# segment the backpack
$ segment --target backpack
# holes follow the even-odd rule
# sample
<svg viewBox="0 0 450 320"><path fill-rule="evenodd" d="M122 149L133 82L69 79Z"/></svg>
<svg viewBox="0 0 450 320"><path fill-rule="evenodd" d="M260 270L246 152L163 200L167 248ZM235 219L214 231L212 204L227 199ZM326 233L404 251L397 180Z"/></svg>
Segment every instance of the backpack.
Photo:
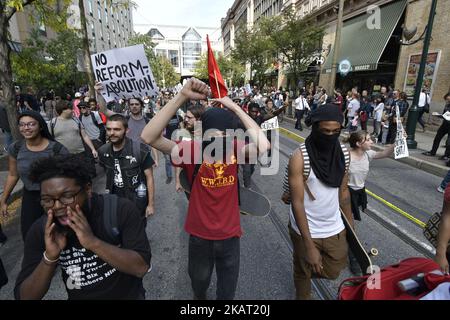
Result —
<svg viewBox="0 0 450 320"><path fill-rule="evenodd" d="M106 143L106 131L105 126L101 117L99 113L95 111L94 111L90 113L93 123L97 126L100 131L100 134L99 139L104 143ZM79 119L79 120L82 124L82 119L83 115L80 114Z"/></svg>
<svg viewBox="0 0 450 320"><path fill-rule="evenodd" d="M302 153L304 162L303 167L303 178L305 190L312 200L314 197L309 189L308 185L306 183L309 177L311 170L311 166L308 153L306 148L306 144L302 143L299 147ZM288 163L286 166L284 178L283 183L283 192L282 201L286 204L291 204L290 193L290 188L288 180ZM345 160L345 170L347 173L349 168L350 162L350 153L345 145L341 144L341 148L343 152ZM295 151L288 157L290 158Z"/></svg>
<svg viewBox="0 0 450 320"><path fill-rule="evenodd" d="M17 158L17 156L24 142L23 140L19 140L15 142L13 146L13 157ZM54 141L53 150L54 155L59 155L60 152L63 146L61 143Z"/></svg>
<svg viewBox="0 0 450 320"><path fill-rule="evenodd" d="M54 118L50 121L50 133L54 139L55 137L54 128L55 128L58 117ZM72 117L72 119L78 126L80 137L81 135L81 121L76 118Z"/></svg>
<svg viewBox="0 0 450 320"><path fill-rule="evenodd" d="M440 266L434 261L430 259L419 257L414 257L403 260L397 264L385 267L380 272L370 275L345 279L340 285L338 295L338 300L417 300L428 293L435 285L431 284L432 277L429 273L436 270L440 270ZM425 287L421 289L425 291L414 295L402 291L398 285L400 281L414 277L420 273L425 273Z"/></svg>
<svg viewBox="0 0 450 320"><path fill-rule="evenodd" d="M119 245L120 243L120 232L118 228L117 217L117 204L118 196L114 194L102 194L103 200L103 221L106 232L108 239L112 244Z"/></svg>

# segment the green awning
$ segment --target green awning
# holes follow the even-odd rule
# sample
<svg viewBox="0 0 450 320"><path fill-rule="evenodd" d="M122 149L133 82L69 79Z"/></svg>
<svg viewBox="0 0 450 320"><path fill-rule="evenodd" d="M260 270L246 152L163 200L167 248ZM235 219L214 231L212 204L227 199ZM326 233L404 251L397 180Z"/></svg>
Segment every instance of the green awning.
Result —
<svg viewBox="0 0 450 320"><path fill-rule="evenodd" d="M363 14L344 22L341 36L340 49L337 63L344 60L349 60L352 66L351 72L374 70L378 68L378 63L390 38L398 23L406 6L406 0L401 0L384 6L380 8L380 24L379 28L373 28L369 29L368 23L370 26L377 21L372 17L372 12ZM332 62L334 51L334 45L322 68L322 73L331 73Z"/></svg>

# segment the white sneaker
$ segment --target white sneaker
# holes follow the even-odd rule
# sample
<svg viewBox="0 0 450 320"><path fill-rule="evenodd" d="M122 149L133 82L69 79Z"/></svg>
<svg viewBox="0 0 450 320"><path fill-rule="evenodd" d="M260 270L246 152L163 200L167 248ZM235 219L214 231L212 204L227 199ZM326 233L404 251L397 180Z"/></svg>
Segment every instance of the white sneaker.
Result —
<svg viewBox="0 0 450 320"><path fill-rule="evenodd" d="M444 193L445 190L440 186L438 186L437 191L441 193Z"/></svg>

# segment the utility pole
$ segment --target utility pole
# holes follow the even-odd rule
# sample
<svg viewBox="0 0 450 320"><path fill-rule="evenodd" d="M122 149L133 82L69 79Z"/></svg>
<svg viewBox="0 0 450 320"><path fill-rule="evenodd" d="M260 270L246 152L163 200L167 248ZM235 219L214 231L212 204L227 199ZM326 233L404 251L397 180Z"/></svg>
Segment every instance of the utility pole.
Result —
<svg viewBox="0 0 450 320"><path fill-rule="evenodd" d="M417 122L419 115L418 104L420 96L422 89L424 73L428 54L430 41L431 39L434 20L437 4L437 0L432 0L426 34L425 36L422 54L420 66L416 82L413 102L408 114L407 125L407 144L409 149L417 149L417 143L415 140L415 134Z"/></svg>
<svg viewBox="0 0 450 320"><path fill-rule="evenodd" d="M344 6L345 0L339 0L338 17L336 29L336 32L334 44L334 50L332 60L332 64L331 75L328 94L331 95L333 94L335 87L337 68L337 61L339 56L341 35L343 24L343 18Z"/></svg>

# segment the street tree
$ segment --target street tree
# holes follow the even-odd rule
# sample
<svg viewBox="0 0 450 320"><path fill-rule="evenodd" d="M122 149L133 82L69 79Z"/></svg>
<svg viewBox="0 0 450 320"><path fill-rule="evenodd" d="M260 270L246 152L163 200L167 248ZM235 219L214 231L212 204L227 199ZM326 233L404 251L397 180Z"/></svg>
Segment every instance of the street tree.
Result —
<svg viewBox="0 0 450 320"><path fill-rule="evenodd" d="M245 27L241 27L238 35L235 40L235 47L232 51L232 56L234 60L240 62L241 65L248 65L250 70L250 81L262 83L265 71L273 64L271 57L273 50L273 43L263 32L259 25L255 25L252 29L246 29Z"/></svg>
<svg viewBox="0 0 450 320"><path fill-rule="evenodd" d="M28 15L31 23L37 25L42 23L56 31L62 30L66 28L67 14L67 8L71 1L69 0L10 0L6 1L2 0L0 3L0 83L3 93L9 122L11 127L11 131L14 139L20 139L20 136L17 125L17 111L15 99L12 68L11 65L11 48L9 44L10 39L8 30L9 24L13 16L19 11L28 10L33 13Z"/></svg>
<svg viewBox="0 0 450 320"><path fill-rule="evenodd" d="M301 73L307 70L307 68L316 58L322 54L322 41L324 33L323 27L317 25L308 20L297 17L294 12L288 10L281 15L273 17L261 19L259 26L260 31L268 40L271 44L270 49L270 55L282 63L286 72L291 75L296 85L301 77Z"/></svg>
<svg viewBox="0 0 450 320"><path fill-rule="evenodd" d="M89 91L91 95L95 92L94 88L95 82L94 72L91 60L90 44L89 42L85 11L84 2L83 0L78 0L78 4L80 17L82 37L82 44L84 60L86 61L86 65L88 68L87 76L88 78ZM128 0L105 0L105 5L110 7L114 11L136 7L135 2Z"/></svg>
<svg viewBox="0 0 450 320"><path fill-rule="evenodd" d="M46 89L52 89L62 94L66 88L78 87L85 83L85 74L77 70L77 57L75 48L81 48L82 40L77 30L66 30L58 33L57 38L47 41L41 36L40 32L36 30L26 42L22 51L17 53L12 53L12 68L17 83L34 87L39 93Z"/></svg>
<svg viewBox="0 0 450 320"><path fill-rule="evenodd" d="M227 84L231 86L231 85L240 86L244 84L245 76L245 63L244 65L231 57L226 57L221 54L217 54L216 59L218 66L225 81L227 81ZM194 72L195 77L207 81L208 79L208 56L206 53L201 56L200 60L196 63L195 67Z"/></svg>

